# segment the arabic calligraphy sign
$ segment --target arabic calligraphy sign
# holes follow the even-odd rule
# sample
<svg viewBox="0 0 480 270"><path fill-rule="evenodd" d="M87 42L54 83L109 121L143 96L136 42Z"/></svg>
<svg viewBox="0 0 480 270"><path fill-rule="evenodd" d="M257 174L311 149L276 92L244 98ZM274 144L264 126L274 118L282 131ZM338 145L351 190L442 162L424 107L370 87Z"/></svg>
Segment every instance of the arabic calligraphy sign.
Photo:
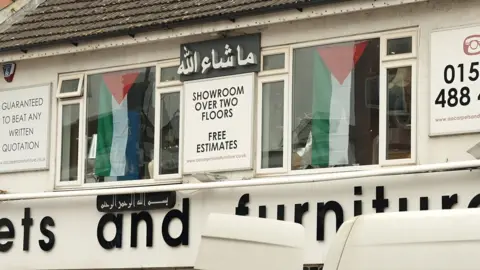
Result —
<svg viewBox="0 0 480 270"><path fill-rule="evenodd" d="M180 65L177 72L180 76L180 81L187 81L246 73L259 72L260 68L259 60L261 47L260 44L260 34L251 34L221 39L211 40L194 43L182 44L180 48Z"/></svg>
<svg viewBox="0 0 480 270"><path fill-rule="evenodd" d="M143 193L129 194L107 195L103 195L97 196L97 200L96 204L98 212L111 212L134 211L173 208L175 204L176 200L176 192L155 192L153 193Z"/></svg>

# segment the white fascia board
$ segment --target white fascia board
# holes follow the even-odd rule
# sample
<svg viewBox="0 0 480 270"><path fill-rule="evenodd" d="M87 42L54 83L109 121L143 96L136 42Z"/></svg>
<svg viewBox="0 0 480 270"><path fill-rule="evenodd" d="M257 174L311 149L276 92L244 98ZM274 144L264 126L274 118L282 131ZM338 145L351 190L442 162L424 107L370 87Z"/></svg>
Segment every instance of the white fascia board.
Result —
<svg viewBox="0 0 480 270"><path fill-rule="evenodd" d="M80 42L76 47L72 44L56 45L40 48L35 48L29 49L26 53L19 51L7 51L0 54L0 62L5 62L23 60L75 53L140 44L204 34L254 27L259 27L274 24L322 17L375 9L415 3L427 2L429 0L388 0L384 1L372 0L356 0L305 8L301 13L297 10L291 10L266 14L261 16L240 17L234 22L225 21L223 23L219 21L210 23L198 24L166 30L153 31L146 33L136 34L135 37L126 36L107 38L100 40Z"/></svg>

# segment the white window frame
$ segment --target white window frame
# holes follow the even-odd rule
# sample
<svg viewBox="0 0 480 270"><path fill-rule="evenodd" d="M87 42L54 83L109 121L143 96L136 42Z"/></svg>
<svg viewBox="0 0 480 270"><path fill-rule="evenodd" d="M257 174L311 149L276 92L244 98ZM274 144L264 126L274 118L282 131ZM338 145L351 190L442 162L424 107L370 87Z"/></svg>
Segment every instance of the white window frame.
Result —
<svg viewBox="0 0 480 270"><path fill-rule="evenodd" d="M62 98L79 97L83 94L83 81L84 77L82 73L77 74L61 75L60 75L58 79L57 89L56 94L57 98L64 99ZM78 79L79 81L77 86L77 90L73 92L61 93L61 88L64 81L73 80Z"/></svg>
<svg viewBox="0 0 480 270"><path fill-rule="evenodd" d="M180 59L178 58L176 59L172 59L159 62L156 67L157 67L156 72L157 75L156 84L157 89L160 88L175 86L183 84L180 82L182 81L175 80L177 81L172 81L162 82L161 79L161 69L166 68L178 67L180 64Z"/></svg>
<svg viewBox="0 0 480 270"><path fill-rule="evenodd" d="M183 175L183 126L184 120L183 114L184 110L183 93L183 87L180 85L161 88L157 88L155 95L155 99L156 111L160 112L162 111L161 102L161 95L166 94L179 92L180 96L180 102L179 106L180 112L179 137L179 155L178 159L179 164L178 173L176 174L160 174L159 170L160 152L160 142L157 141L160 139L160 117L155 117L155 126L159 128L155 128L155 138L156 142L154 145L154 176L155 180L160 180L164 183L181 183ZM160 114L156 114L156 116Z"/></svg>
<svg viewBox="0 0 480 270"><path fill-rule="evenodd" d="M316 173L323 173L346 172L367 170L380 168L386 166L409 164L416 162L416 138L417 134L416 123L416 115L417 105L416 88L417 82L416 69L418 45L417 42L418 28L380 32L335 38L323 40L306 42L298 44L294 44L288 47L289 52L285 55L288 60L285 64L288 75L287 99L288 104L287 111L287 131L287 135L284 139L286 144L288 144L286 151L287 161L287 175L302 175ZM385 146L381 147L381 131L386 132L386 104L384 103L385 108L379 108L379 133L378 164L332 168L327 168L296 170L291 169L292 155L292 144L291 146L292 134L293 90L293 61L294 50L307 47L334 44L345 42L362 40L365 39L379 39L380 43L379 82L379 95L386 95L386 85L381 82L384 63L390 61L396 61L410 59L410 64L412 67L412 126L412 151L410 159L386 160L381 158L386 156L385 138L383 138ZM386 56L386 40L394 38L408 37L412 36L412 52L408 53L390 56ZM259 73L259 77L267 76L278 73L282 73L281 71L273 70ZM257 151L259 151L261 143L261 131L257 130ZM263 176L276 173L263 173L258 170L258 160L256 175ZM262 54L262 62L263 60L263 55L275 54L279 52L272 49L268 52ZM257 117L261 116L260 105L258 110ZM261 121L257 121L258 128ZM383 122L381 117L385 115ZM258 91L262 91L259 86ZM263 70L263 61L261 67ZM260 158L257 152L257 158Z"/></svg>
<svg viewBox="0 0 480 270"><path fill-rule="evenodd" d="M288 46L281 46L283 47L278 47L266 48L262 50L260 60L260 71L258 75L258 77L268 76L280 74L287 73L290 71L290 50ZM264 56L276 55L277 54L284 54L284 68L282 69L263 70Z"/></svg>
<svg viewBox="0 0 480 270"><path fill-rule="evenodd" d="M289 78L288 74L282 74L265 77L259 77L257 81L257 110L258 114L257 119L256 136L257 140L256 147L256 174L262 175L263 174L280 174L288 172L288 161L289 157L287 144L289 140L287 139L289 131L288 126L289 116L288 111L289 101L288 96L289 82ZM263 103L263 83L281 82L279 81L283 81L284 85L283 105L284 107L283 114L283 145L282 149L283 153L283 166L278 168L261 168L262 156L262 133L263 119L262 115Z"/></svg>
<svg viewBox="0 0 480 270"><path fill-rule="evenodd" d="M58 102L57 113L58 117L57 126L57 135L56 162L56 169L55 186L59 188L64 187L78 186L82 181L82 167L83 169L82 160L82 153L81 148L82 142L85 138L82 131L85 124L85 120L83 111L84 109L83 102L78 99L72 99L68 100L61 100ZM72 104L79 104L79 132L78 137L79 139L77 143L79 150L77 154L78 158L77 167L77 180L73 181L60 181L61 177L62 143L62 137L63 107Z"/></svg>
<svg viewBox="0 0 480 270"><path fill-rule="evenodd" d="M416 129L417 124L416 120L417 114L417 93L416 89L417 81L417 75L416 60L412 59L408 59L404 60L383 63L381 66L380 75L380 117L380 123L382 123L379 128L379 162L382 166L397 165L408 165L416 163L416 155L417 127ZM408 67L411 66L411 153L410 158L402 159L394 159L390 160L386 158L387 152L387 103L388 99L387 90L387 70L389 69L401 67Z"/></svg>
<svg viewBox="0 0 480 270"><path fill-rule="evenodd" d="M418 30L397 30L399 31L394 31L381 35L380 45L381 61L383 62L390 61L394 61L406 59L417 58L418 44ZM412 39L412 50L410 53L406 53L393 55L387 55L387 48L388 40L395 39L404 38L411 37Z"/></svg>
<svg viewBox="0 0 480 270"><path fill-rule="evenodd" d="M61 133L62 118L61 107L63 104L76 103L80 103L81 113L81 121L79 141L79 169L77 181L60 181L61 153L61 134L56 138L56 164L55 187L56 190L102 189L103 188L154 185L159 185L177 183L183 182L177 175L163 175L157 178L155 172L158 172L158 163L156 170L154 165L154 175L152 179L147 179L127 181L119 181L96 183L85 183L85 168L87 145L85 138L86 124L85 120L87 115L86 105L87 99L87 94L86 87L89 75L106 73L108 72L123 71L138 68L142 68L151 67L155 69L155 88L154 99L156 103L158 93L164 90L159 90L160 86L171 85L181 85L181 82L177 81L165 82L158 86L160 72L160 67L165 66L170 66L176 63L175 61L179 62L179 59L160 62L151 62L133 65L128 65L110 68L106 68L86 71L85 72L61 76L62 79L67 78L78 78L80 75L82 79L82 88L79 96L69 97L57 96L58 104L57 116L57 126L60 130L57 134ZM154 158L158 154L155 148L158 148L157 128L155 128L154 135ZM156 124L159 112L158 110L159 104L154 104L155 110L155 122ZM179 160L180 164L183 160Z"/></svg>

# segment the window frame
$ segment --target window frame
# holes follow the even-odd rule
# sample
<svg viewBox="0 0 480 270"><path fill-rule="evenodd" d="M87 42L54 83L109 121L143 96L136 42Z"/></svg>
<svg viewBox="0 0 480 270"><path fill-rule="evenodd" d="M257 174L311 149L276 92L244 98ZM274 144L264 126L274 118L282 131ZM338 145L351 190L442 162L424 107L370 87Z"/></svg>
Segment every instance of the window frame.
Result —
<svg viewBox="0 0 480 270"><path fill-rule="evenodd" d="M391 31L381 35L380 40L380 56L382 62L391 61L396 61L400 60L413 58L417 58L418 44L417 45L418 35L418 29L410 29L408 30L403 30ZM387 49L388 41L394 39L402 38L406 38L411 36L412 40L412 50L410 53L406 53L394 55L387 55Z"/></svg>
<svg viewBox="0 0 480 270"><path fill-rule="evenodd" d="M58 80L56 93L56 97L60 99L76 97L79 97L83 95L83 85L84 77L83 73L75 73L77 74L59 75ZM64 81L73 80L74 80L77 79L79 80L77 87L77 90L73 92L61 93L61 88Z"/></svg>
<svg viewBox="0 0 480 270"><path fill-rule="evenodd" d="M78 149L81 150L82 140L86 139L82 136L82 127L84 126L85 118L82 117L84 108L83 103L78 99L69 99L65 100L58 100L57 113L58 118L57 125L56 155L55 174L55 187L57 188L77 186L81 184L82 168L83 167L82 160L82 152L78 150L77 157L78 155L77 168L77 180L73 181L61 181L62 151L62 134L63 110L64 106L75 104L79 104L79 131L77 144Z"/></svg>
<svg viewBox="0 0 480 270"><path fill-rule="evenodd" d="M287 144L286 144L289 131L288 126L289 119L288 111L289 101L287 97L289 86L289 74L278 74L264 77L258 77L257 82L257 109L256 138L257 138L255 150L255 173L259 175L278 174L283 174L288 173L288 161L289 157ZM283 81L284 87L283 91L284 93L283 104L284 108L283 113L283 139L284 143L282 148L283 152L283 166L276 168L261 168L262 156L262 133L263 119L262 115L263 107L263 89L262 87L264 83L278 82Z"/></svg>
<svg viewBox="0 0 480 270"><path fill-rule="evenodd" d="M163 87L157 87L155 95L155 111L162 112L161 101L161 94L179 93L180 95L179 107L180 111L179 138L179 161L178 173L174 174L160 174L159 168L160 152L160 128L156 128L155 127L154 162L154 180L160 180L164 183L181 183L183 176L183 133L184 113L183 90L183 86L177 84L177 86ZM155 117L155 126L160 127L160 117ZM156 114L156 116L160 114Z"/></svg>
<svg viewBox="0 0 480 270"><path fill-rule="evenodd" d="M264 76L268 76L286 73L290 73L290 51L289 46L277 46L279 47L274 47L266 48L262 49L261 53L260 66L260 72L259 72L257 77L259 78ZM278 54L284 54L284 68L280 69L266 70L263 69L264 57L266 56L275 55Z"/></svg>
<svg viewBox="0 0 480 270"><path fill-rule="evenodd" d="M417 115L417 74L416 59L404 59L406 60L389 61L391 62L382 63L380 69L380 77L379 81L381 86L383 85L383 89L380 93L380 117L379 122L383 124L379 128L379 162L382 166L403 165L411 165L417 162L416 158L417 128L417 123L416 119ZM387 103L388 99L387 92L387 69L398 68L399 67L411 67L411 142L411 153L410 158L400 159L394 159L390 160L386 158L387 152Z"/></svg>
<svg viewBox="0 0 480 270"><path fill-rule="evenodd" d="M252 105L256 110L253 116L256 121L255 125L257 129L252 135L257 139L253 140L255 152L255 164L253 168L253 175L260 178L270 175L295 175L318 174L337 172L363 171L388 166L417 163L417 133L416 120L418 107L417 100L418 32L418 28L353 35L299 43L262 49L260 63L260 71L256 77L257 99ZM183 84L180 80L161 82L161 68L176 67L180 64L180 58L161 61L92 70L59 76L57 88L57 127L56 154L55 189L90 189L182 183L184 177L189 177L183 173L184 115L184 101ZM292 163L293 66L294 51L301 48L334 44L365 39L380 39L379 56L379 95L380 99L379 112L379 125L378 164L329 168L292 170ZM85 165L87 152L86 133L86 108L88 75L147 67L155 68L154 102L155 112L154 122L156 127L160 125L161 95L176 92L180 92L180 113L179 170L177 174L159 175L160 139L160 129L155 127L154 136L154 175L152 179L95 183L85 183ZM412 127L411 140L411 159L386 160L386 81L386 74L387 68L407 66L412 66L411 123ZM261 168L262 109L263 83L282 81L284 81L284 120L283 168ZM81 116L81 125L79 129L79 165L78 180L60 182L62 110L64 105L79 103ZM412 53L393 55L386 55L387 40L412 36ZM264 71L263 66L264 56L284 53L285 59L284 68ZM61 83L65 80L79 78L81 87L74 93L59 94Z"/></svg>
<svg viewBox="0 0 480 270"><path fill-rule="evenodd" d="M374 169L378 169L384 166L402 165L416 163L416 142L417 138L416 119L417 103L416 90L418 82L416 74L416 70L418 60L417 56L418 46L417 41L418 27L408 29L387 31L331 38L320 40L310 41L289 45L288 61L285 66L289 68L288 73L289 86L287 90L288 107L287 117L288 115L287 136L284 141L288 142L287 152L287 175L325 174L326 173L345 172L362 171ZM415 113L412 117L412 145L412 149L411 158L407 160L389 160L383 164L381 158L386 152L386 148L382 149L380 145L381 136L380 131L385 129L386 125L385 121L381 122L382 112L379 108L379 145L377 153L378 157L378 164L355 166L349 166L334 168L305 169L301 170L294 170L291 168L292 158L292 124L293 102L293 74L294 54L295 50L308 47L327 45L353 41L364 40L366 39L379 39L380 44L379 53L379 95L386 92L386 86L381 83L382 69L384 64L389 61L396 61L409 59L414 66L412 66L412 114ZM386 42L388 39L412 36L412 53L389 56L386 55ZM386 104L383 104L385 112L386 112ZM261 177L266 175L256 173ZM257 140L257 149L260 142ZM267 75L259 73L264 76Z"/></svg>
<svg viewBox="0 0 480 270"><path fill-rule="evenodd" d="M97 189L120 187L130 187L152 185L160 185L176 183L181 183L181 179L176 178L171 175L167 178L162 177L158 178L154 177L150 179L143 179L127 181L118 181L94 183L85 183L85 165L87 154L87 144L85 139L86 135L86 124L85 120L87 116L87 108L86 110L88 77L90 75L129 70L131 69L152 67L155 71L154 88L154 97L155 103L160 86L156 84L160 81L159 66L167 62L172 63L179 62L179 59L162 62L147 62L139 64L119 66L106 68L88 70L83 72L79 72L66 75L62 75L62 78L77 76L82 76L82 90L80 96L70 97L57 97L57 127L61 129L57 133L57 137L55 142L56 148L56 165L54 190L74 190ZM62 145L61 136L62 114L58 110L61 110L61 104L68 103L79 103L81 110L81 125L79 129L80 134L79 139L79 162L79 169L77 181L60 181L61 176L60 172L61 162L61 149ZM168 84L173 85L181 85L180 81L170 81L172 82L162 83L162 85ZM154 104L155 108L155 124L157 120L157 108L158 104ZM154 137L154 151L158 144L158 138ZM183 115L181 119L183 125ZM158 132L155 129L154 133Z"/></svg>
<svg viewBox="0 0 480 270"><path fill-rule="evenodd" d="M177 58L175 59L165 60L157 63L156 68L156 74L158 74L156 81L156 88L164 88L174 86L182 85L182 82L178 80L172 81L162 82L161 79L161 69L166 68L178 67L180 64L180 60L181 59Z"/></svg>

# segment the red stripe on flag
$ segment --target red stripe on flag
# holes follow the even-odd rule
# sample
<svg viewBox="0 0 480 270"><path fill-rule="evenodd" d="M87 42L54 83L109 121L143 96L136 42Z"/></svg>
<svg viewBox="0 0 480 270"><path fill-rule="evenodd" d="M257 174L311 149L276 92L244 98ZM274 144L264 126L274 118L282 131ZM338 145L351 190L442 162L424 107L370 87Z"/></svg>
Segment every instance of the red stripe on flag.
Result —
<svg viewBox="0 0 480 270"><path fill-rule="evenodd" d="M125 97L128 93L139 75L140 72L136 71L137 72L127 72L129 73L121 72L116 72L104 74L103 78L107 87L119 105L123 101Z"/></svg>
<svg viewBox="0 0 480 270"><path fill-rule="evenodd" d="M352 70L362 55L368 43L367 41L354 44L344 44L331 46L319 47L318 46L317 50L320 56L330 71L340 84L343 84L345 80Z"/></svg>

